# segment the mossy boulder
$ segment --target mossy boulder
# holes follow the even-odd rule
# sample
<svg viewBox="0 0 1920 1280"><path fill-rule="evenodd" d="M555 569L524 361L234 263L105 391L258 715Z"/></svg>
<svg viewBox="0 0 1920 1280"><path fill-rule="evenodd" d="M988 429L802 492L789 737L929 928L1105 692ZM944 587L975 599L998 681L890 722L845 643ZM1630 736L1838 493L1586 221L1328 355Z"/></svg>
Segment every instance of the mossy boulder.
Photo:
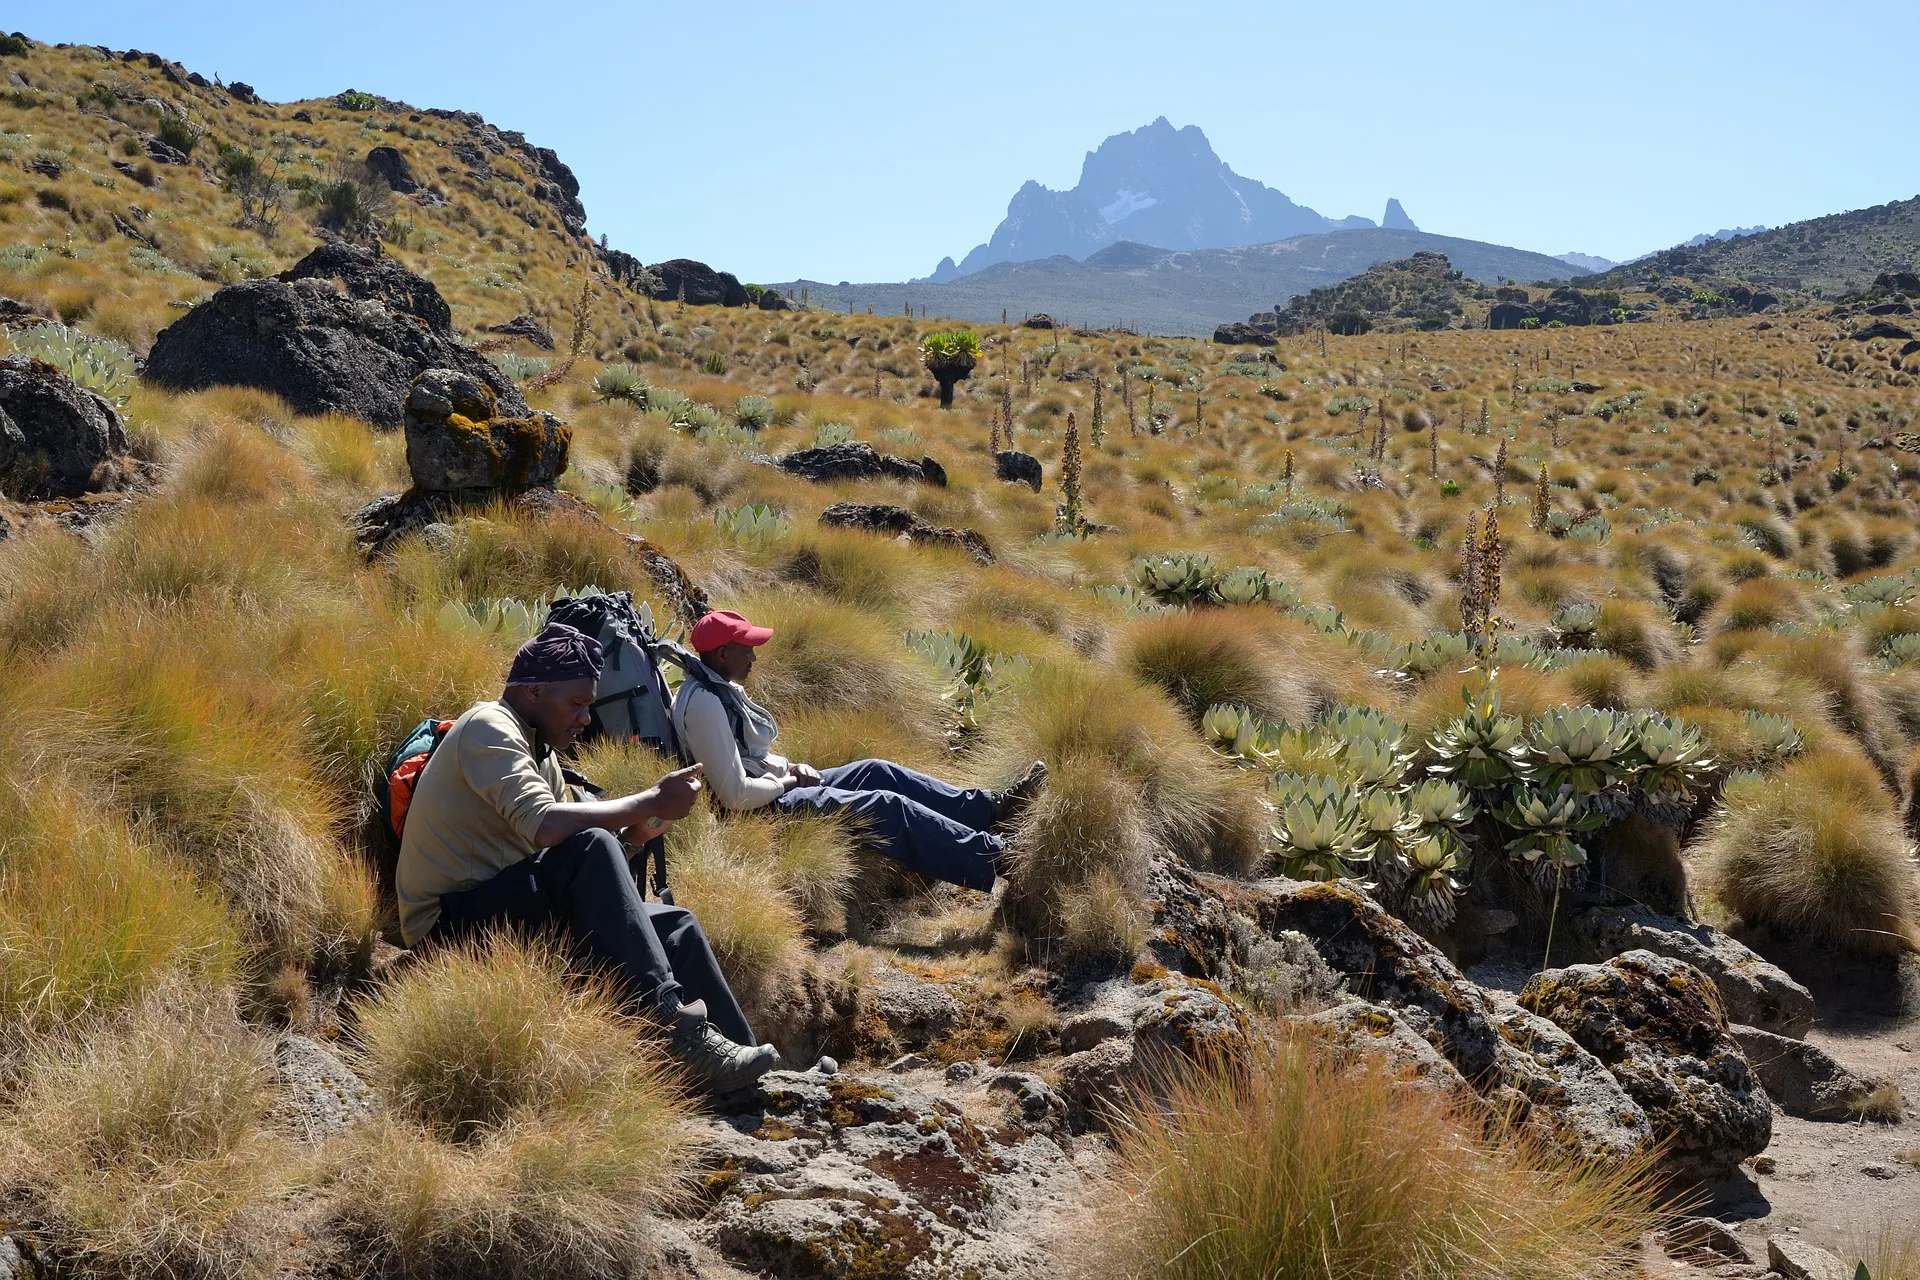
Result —
<svg viewBox="0 0 1920 1280"><path fill-rule="evenodd" d="M493 389L477 377L459 370L436 368L423 371L414 380L407 397L404 420L408 463L416 491L458 493L484 490L510 494L553 485L566 467L572 429L544 411L516 417L496 417L498 400Z"/></svg>
<svg viewBox="0 0 1920 1280"><path fill-rule="evenodd" d="M1660 1169L1682 1182L1711 1182L1731 1174L1742 1159L1765 1150L1771 1138L1772 1113L1769 1101L1731 1033L1714 981L1695 965L1636 949L1598 965L1577 965L1536 974L1522 991L1521 1006L1562 1028L1584 1049L1603 1062L1646 1115L1661 1146Z"/></svg>

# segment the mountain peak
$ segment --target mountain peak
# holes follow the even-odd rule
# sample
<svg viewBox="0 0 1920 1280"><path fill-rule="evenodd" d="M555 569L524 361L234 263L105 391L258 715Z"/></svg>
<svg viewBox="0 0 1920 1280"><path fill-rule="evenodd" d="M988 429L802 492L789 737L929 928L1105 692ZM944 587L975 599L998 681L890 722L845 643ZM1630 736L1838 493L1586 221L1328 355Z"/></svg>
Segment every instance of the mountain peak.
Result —
<svg viewBox="0 0 1920 1280"><path fill-rule="evenodd" d="M1238 174L1217 155L1199 125L1176 127L1163 115L1138 129L1109 136L1085 156L1078 183L1068 191L1053 191L1030 179L1020 187L992 238L966 255L957 268L965 276L997 262L1034 260L1061 254L1080 260L1121 239L1172 250L1241 247L1334 228L1335 223L1257 181Z"/></svg>
<svg viewBox="0 0 1920 1280"><path fill-rule="evenodd" d="M1397 198L1388 198L1380 224L1381 228L1414 231L1420 230L1407 214Z"/></svg>

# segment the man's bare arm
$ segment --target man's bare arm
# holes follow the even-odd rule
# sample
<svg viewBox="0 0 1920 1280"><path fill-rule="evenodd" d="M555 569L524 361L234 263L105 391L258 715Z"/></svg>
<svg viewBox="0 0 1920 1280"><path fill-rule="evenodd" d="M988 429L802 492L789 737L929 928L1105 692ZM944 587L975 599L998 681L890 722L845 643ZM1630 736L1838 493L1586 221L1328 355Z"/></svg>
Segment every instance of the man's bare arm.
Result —
<svg viewBox="0 0 1920 1280"><path fill-rule="evenodd" d="M536 844L542 848L549 848L582 831L600 827L616 831L638 825L648 819L678 820L690 811L702 787L701 766L697 764L666 775L655 786L628 796L601 801L559 803L550 807L543 816L536 837Z"/></svg>

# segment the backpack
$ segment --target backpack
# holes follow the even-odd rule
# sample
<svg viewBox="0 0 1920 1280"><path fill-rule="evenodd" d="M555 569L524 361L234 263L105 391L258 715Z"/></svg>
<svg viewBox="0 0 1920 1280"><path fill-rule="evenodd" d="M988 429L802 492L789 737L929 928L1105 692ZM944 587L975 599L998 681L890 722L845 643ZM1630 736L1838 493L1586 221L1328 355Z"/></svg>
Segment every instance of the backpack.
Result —
<svg viewBox="0 0 1920 1280"><path fill-rule="evenodd" d="M671 713L671 693L661 667L662 660L688 670L689 656L675 644L655 636L651 609L643 604L636 607L628 591L555 599L546 621L564 623L596 639L603 647L604 663L582 743L606 739L642 742L687 764L692 763L674 728ZM671 906L675 900L667 879L665 837L656 837L642 845L636 876L651 862L653 890L660 901Z"/></svg>
<svg viewBox="0 0 1920 1280"><path fill-rule="evenodd" d="M376 799L384 828L397 842L403 835L405 820L419 777L434 752L456 721L428 718L417 725L403 738L388 760L386 768L375 782Z"/></svg>
<svg viewBox="0 0 1920 1280"><path fill-rule="evenodd" d="M636 607L627 591L554 600L546 621L564 623L599 641L606 660L597 684L590 725L581 738L584 743L603 738L643 742L684 760L685 752L674 731L670 710L670 693L660 665L662 658L678 663L677 647L654 636L652 613L646 605Z"/></svg>

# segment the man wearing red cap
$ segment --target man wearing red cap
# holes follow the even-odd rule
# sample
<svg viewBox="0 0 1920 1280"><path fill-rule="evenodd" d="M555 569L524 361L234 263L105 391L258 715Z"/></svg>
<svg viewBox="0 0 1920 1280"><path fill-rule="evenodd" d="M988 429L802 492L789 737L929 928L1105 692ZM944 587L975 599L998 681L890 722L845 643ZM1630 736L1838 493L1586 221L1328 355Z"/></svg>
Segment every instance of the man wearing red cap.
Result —
<svg viewBox="0 0 1920 1280"><path fill-rule="evenodd" d="M702 766L716 801L731 811L773 807L786 812L846 812L858 819L863 838L909 870L935 879L985 891L992 889L1006 841L999 833L1044 784L1047 769L1037 760L1022 779L1003 791L954 786L889 761L870 759L820 770L773 753L777 727L769 712L748 697L742 685L753 668L757 649L773 637L772 629L753 625L738 612L710 611L697 622L690 637L698 656L673 701L673 723L682 743Z"/></svg>
<svg viewBox="0 0 1920 1280"><path fill-rule="evenodd" d="M690 810L701 787L699 765L669 774L653 787L615 800L578 800L563 773L558 755L587 727L604 656L598 641L563 623L551 623L516 653L501 699L476 705L454 723L420 774L406 818L396 873L402 932L407 944L459 942L492 928L561 933L579 962L610 976L631 1012L656 1017L669 1031L669 1047L699 1084L720 1093L744 1087L777 1064L777 1051L757 1043L692 912L642 900L617 833L629 830L637 843L660 833Z"/></svg>

